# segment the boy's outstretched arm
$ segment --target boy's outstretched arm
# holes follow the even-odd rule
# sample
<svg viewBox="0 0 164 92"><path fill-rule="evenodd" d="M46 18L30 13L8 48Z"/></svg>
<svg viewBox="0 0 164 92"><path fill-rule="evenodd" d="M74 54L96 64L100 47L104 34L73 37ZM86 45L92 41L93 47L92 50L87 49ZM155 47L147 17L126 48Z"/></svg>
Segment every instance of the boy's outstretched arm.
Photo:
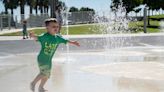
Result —
<svg viewBox="0 0 164 92"><path fill-rule="evenodd" d="M79 47L81 45L76 41L68 41L69 44L75 45Z"/></svg>
<svg viewBox="0 0 164 92"><path fill-rule="evenodd" d="M32 32L29 33L30 38L32 38L37 41L38 39L38 37Z"/></svg>

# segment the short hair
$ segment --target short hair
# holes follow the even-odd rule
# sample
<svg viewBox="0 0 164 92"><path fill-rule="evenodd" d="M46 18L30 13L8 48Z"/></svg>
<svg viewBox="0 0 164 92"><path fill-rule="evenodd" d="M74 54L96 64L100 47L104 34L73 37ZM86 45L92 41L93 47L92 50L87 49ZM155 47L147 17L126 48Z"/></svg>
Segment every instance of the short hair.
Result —
<svg viewBox="0 0 164 92"><path fill-rule="evenodd" d="M49 18L45 20L45 25L48 26L50 24L48 23L55 22L53 23L58 23L57 19L55 18Z"/></svg>
<svg viewBox="0 0 164 92"><path fill-rule="evenodd" d="M23 20L23 23L27 23L27 21L25 20Z"/></svg>

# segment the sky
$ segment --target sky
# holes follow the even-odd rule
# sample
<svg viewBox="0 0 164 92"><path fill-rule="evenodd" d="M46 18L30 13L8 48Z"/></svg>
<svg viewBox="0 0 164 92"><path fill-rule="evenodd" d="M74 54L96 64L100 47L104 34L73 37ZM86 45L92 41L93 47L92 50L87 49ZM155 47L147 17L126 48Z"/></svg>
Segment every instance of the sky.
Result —
<svg viewBox="0 0 164 92"><path fill-rule="evenodd" d="M74 6L78 7L79 8L83 6L85 6L93 8L97 11L101 10L105 10L109 8L110 8L111 0L63 0L61 1L65 1L69 7Z"/></svg>
<svg viewBox="0 0 164 92"><path fill-rule="evenodd" d="M111 1L112 0L62 0L60 1L64 1L69 7L74 6L78 8L85 6L88 7L94 8L96 10L106 9L109 8ZM2 2L0 2L0 5L1 9L0 7L0 12L5 10L4 9Z"/></svg>

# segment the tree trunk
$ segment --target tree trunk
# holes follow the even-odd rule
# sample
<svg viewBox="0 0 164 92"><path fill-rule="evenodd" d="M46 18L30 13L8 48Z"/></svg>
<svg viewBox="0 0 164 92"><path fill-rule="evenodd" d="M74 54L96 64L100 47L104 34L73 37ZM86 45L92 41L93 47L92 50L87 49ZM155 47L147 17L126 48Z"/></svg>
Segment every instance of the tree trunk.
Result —
<svg viewBox="0 0 164 92"><path fill-rule="evenodd" d="M43 13L43 8L44 7L40 6L40 11L42 15Z"/></svg>
<svg viewBox="0 0 164 92"><path fill-rule="evenodd" d="M20 6L21 11L20 9L21 15L21 20L22 20L26 19L24 17L24 5L22 3Z"/></svg>
<svg viewBox="0 0 164 92"><path fill-rule="evenodd" d="M50 0L51 13L51 17L54 18L56 18L55 9L56 11L55 7L57 6L58 2L58 0Z"/></svg>
<svg viewBox="0 0 164 92"><path fill-rule="evenodd" d="M150 26L150 8L148 11L148 26Z"/></svg>
<svg viewBox="0 0 164 92"><path fill-rule="evenodd" d="M33 11L31 4L30 7L30 15L32 15Z"/></svg>
<svg viewBox="0 0 164 92"><path fill-rule="evenodd" d="M13 10L15 9L11 8L10 7L11 13L10 15L7 15L8 21L8 26L10 30L11 26L14 26L14 16L13 18L14 14Z"/></svg>
<svg viewBox="0 0 164 92"><path fill-rule="evenodd" d="M13 15L13 9L11 9L11 15Z"/></svg>
<svg viewBox="0 0 164 92"><path fill-rule="evenodd" d="M38 14L38 10L36 5L35 9L36 15Z"/></svg>
<svg viewBox="0 0 164 92"><path fill-rule="evenodd" d="M14 14L13 9L11 9L11 19L13 22L13 18Z"/></svg>
<svg viewBox="0 0 164 92"><path fill-rule="evenodd" d="M46 7L44 5L44 11L43 11L45 15L46 13Z"/></svg>
<svg viewBox="0 0 164 92"><path fill-rule="evenodd" d="M9 8L5 7L5 14L8 14L8 9Z"/></svg>
<svg viewBox="0 0 164 92"><path fill-rule="evenodd" d="M48 6L47 9L47 13L48 15L49 8Z"/></svg>
<svg viewBox="0 0 164 92"><path fill-rule="evenodd" d="M48 14L48 7L46 5L44 8L44 13L47 14Z"/></svg>

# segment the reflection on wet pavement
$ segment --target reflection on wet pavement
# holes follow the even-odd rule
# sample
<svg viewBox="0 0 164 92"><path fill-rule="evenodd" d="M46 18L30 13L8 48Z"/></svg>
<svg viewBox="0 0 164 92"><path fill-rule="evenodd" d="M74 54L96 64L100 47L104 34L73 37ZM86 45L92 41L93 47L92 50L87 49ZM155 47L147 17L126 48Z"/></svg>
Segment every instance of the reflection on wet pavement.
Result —
<svg viewBox="0 0 164 92"><path fill-rule="evenodd" d="M164 47L133 47L129 48L125 48L105 50L79 51L70 51L69 54L60 52L57 53L53 60L53 67L51 79L47 83L46 87L49 91L47 92L164 92L164 66L163 62L164 58ZM17 54L11 57L1 59L0 68L2 68L3 70L0 69L0 89L4 92L30 92L29 88L29 84L36 75L38 71L36 60L37 53L25 53L23 54ZM7 71L7 74L2 72ZM4 66L6 67L1 67Z"/></svg>

